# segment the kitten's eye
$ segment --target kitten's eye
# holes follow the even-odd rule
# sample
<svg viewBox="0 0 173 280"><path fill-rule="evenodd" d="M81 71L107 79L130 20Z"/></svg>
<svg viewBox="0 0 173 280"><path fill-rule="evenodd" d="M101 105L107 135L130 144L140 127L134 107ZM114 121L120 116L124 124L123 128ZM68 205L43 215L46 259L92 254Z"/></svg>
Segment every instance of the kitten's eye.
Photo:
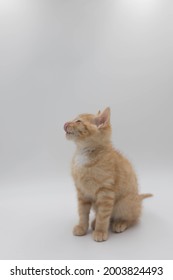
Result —
<svg viewBox="0 0 173 280"><path fill-rule="evenodd" d="M79 120L76 120L76 123L81 123L83 121Z"/></svg>

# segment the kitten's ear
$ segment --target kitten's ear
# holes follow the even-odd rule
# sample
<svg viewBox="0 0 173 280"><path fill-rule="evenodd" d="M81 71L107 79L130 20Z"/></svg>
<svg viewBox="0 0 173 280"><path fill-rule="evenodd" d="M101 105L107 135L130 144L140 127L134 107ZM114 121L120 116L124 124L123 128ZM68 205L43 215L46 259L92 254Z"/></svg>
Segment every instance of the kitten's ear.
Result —
<svg viewBox="0 0 173 280"><path fill-rule="evenodd" d="M108 106L106 109L95 118L95 124L96 124L98 128L104 127L110 124L110 109Z"/></svg>
<svg viewBox="0 0 173 280"><path fill-rule="evenodd" d="M101 111L99 110L97 114L98 115L100 115Z"/></svg>

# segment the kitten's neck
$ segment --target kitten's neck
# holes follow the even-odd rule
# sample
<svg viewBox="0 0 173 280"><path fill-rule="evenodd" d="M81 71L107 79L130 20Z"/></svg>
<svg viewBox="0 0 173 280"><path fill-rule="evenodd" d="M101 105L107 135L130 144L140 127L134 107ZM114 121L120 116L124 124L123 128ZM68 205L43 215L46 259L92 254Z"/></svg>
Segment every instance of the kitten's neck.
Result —
<svg viewBox="0 0 173 280"><path fill-rule="evenodd" d="M77 147L74 158L74 167L75 165L78 169L79 168L88 164L92 164L97 160L103 157L105 152L106 154L108 151L108 150L112 149L112 144L110 143L106 145L101 144L99 143L95 143L95 145L92 141L92 144L90 143L83 142L81 145L81 143L77 145Z"/></svg>
<svg viewBox="0 0 173 280"><path fill-rule="evenodd" d="M109 142L105 144L95 143L79 143L78 142L76 151L80 153L89 154L96 153L102 150L106 150L104 149L112 147L112 144L109 140Z"/></svg>
<svg viewBox="0 0 173 280"><path fill-rule="evenodd" d="M83 146L77 146L77 150L79 153L88 154L92 154L95 150L96 152L96 147L85 146L81 147Z"/></svg>

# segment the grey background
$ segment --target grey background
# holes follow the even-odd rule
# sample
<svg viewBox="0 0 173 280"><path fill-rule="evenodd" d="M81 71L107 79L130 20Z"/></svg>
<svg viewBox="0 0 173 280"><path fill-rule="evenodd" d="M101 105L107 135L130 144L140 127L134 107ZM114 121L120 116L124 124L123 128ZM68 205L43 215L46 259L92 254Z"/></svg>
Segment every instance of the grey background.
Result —
<svg viewBox="0 0 173 280"><path fill-rule="evenodd" d="M173 2L164 0L60 0L0 0L0 152L0 259L173 259L173 222L172 218L173 206L172 202L173 162L172 133L173 107ZM145 201L141 221L138 225L121 234L110 234L108 242L98 243L92 241L91 233L84 237L74 237L71 232L74 225L77 221L77 207L75 190L70 174L70 162L74 149L74 144L65 140L63 128L63 124L82 112L95 113L109 105L112 111L113 143L119 149L132 161L139 178L140 192L154 192L154 197Z"/></svg>

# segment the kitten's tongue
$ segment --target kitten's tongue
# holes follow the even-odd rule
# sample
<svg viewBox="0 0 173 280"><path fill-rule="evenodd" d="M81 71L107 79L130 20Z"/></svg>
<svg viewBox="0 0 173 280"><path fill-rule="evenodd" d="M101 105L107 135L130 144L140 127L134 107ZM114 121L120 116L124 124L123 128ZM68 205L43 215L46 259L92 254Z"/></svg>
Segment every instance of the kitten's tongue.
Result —
<svg viewBox="0 0 173 280"><path fill-rule="evenodd" d="M64 124L64 128L65 132L67 132L68 122Z"/></svg>

